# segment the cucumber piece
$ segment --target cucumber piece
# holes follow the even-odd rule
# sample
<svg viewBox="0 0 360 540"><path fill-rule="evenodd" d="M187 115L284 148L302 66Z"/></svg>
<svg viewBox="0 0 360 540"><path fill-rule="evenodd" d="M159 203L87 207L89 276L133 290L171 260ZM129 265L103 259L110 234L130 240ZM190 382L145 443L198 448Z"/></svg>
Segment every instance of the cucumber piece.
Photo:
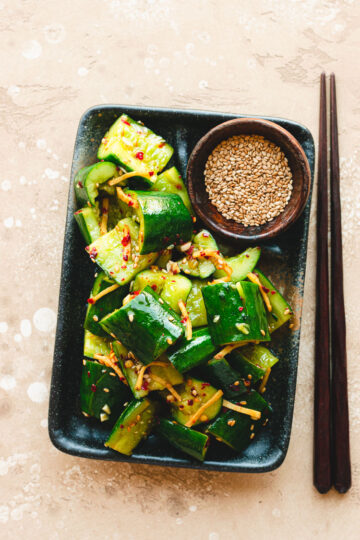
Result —
<svg viewBox="0 0 360 540"><path fill-rule="evenodd" d="M123 383L112 369L92 360L84 360L82 374L80 389L80 397L81 409L83 413L101 420L102 422L108 421L113 423L119 415L125 402L131 397L130 389Z"/></svg>
<svg viewBox="0 0 360 540"><path fill-rule="evenodd" d="M98 187L115 176L117 176L117 169L115 164L106 161L103 161L79 170L74 179L74 186L76 199L79 206L89 206L87 205L95 206L95 200L99 193Z"/></svg>
<svg viewBox="0 0 360 540"><path fill-rule="evenodd" d="M128 291L128 287L119 287L98 300L94 303L90 303L93 297L112 286L115 285L115 281L108 277L105 272L100 272L96 278L89 299L84 324L84 328L97 336L108 337L108 333L104 331L99 322L107 314L122 306L122 301Z"/></svg>
<svg viewBox="0 0 360 540"><path fill-rule="evenodd" d="M90 358L94 358L94 354L99 354L107 356L111 353L111 349L110 345L111 341L110 339L98 336L93 334L87 330L85 330L84 335L84 347L83 352L84 356Z"/></svg>
<svg viewBox="0 0 360 540"><path fill-rule="evenodd" d="M178 303L182 300L185 304L192 287L192 284L190 280L184 276L178 274L176 275L169 275L164 282L164 285L160 296L164 301L168 303L173 310L177 313L180 313L180 309Z"/></svg>
<svg viewBox="0 0 360 540"><path fill-rule="evenodd" d="M157 358L168 349L171 344L184 335L184 327L180 321L180 317L163 301L160 302L160 297L147 285L143 291L124 306L103 318L100 323L107 332L116 336L124 346L133 352L137 358L145 364L148 364Z"/></svg>
<svg viewBox="0 0 360 540"><path fill-rule="evenodd" d="M270 280L258 269L256 267L255 272L259 279L263 287L263 289L267 294L269 298L272 308L272 312L267 312L267 317L269 329L270 333L271 333L280 327L286 322L290 319L293 314L292 308L286 301L278 290L274 286Z"/></svg>
<svg viewBox="0 0 360 540"><path fill-rule="evenodd" d="M180 313L180 309L178 303L181 299L185 303L192 286L191 281L184 276L169 274L160 270L152 269L150 270L145 270L137 275L134 281L133 290L136 291L143 290L145 286L149 286L165 301L169 304L171 308L178 313Z"/></svg>
<svg viewBox="0 0 360 540"><path fill-rule="evenodd" d="M99 212L97 207L86 207L79 210L74 213L74 217L79 227L80 231L84 238L87 245L90 244L96 240L101 236L100 229L100 219Z"/></svg>
<svg viewBox="0 0 360 540"><path fill-rule="evenodd" d="M205 434L186 427L172 420L164 418L160 418L156 431L170 443L174 447L200 461L204 461L205 457L210 441L209 437Z"/></svg>
<svg viewBox="0 0 360 540"><path fill-rule="evenodd" d="M185 425L198 410L203 405L215 394L218 390L212 386L207 382L190 377L186 379L184 383L176 389L181 398L181 401L175 401L171 402L171 406L172 416L181 424ZM222 397L208 407L204 413L206 420L200 418L192 425L195 425L212 420L220 412L222 405Z"/></svg>
<svg viewBox="0 0 360 540"><path fill-rule="evenodd" d="M172 258L172 250L170 249L166 249L162 251L161 251L158 258L156 260L154 264L160 268L161 269L166 269L168 263Z"/></svg>
<svg viewBox="0 0 360 540"><path fill-rule="evenodd" d="M170 361L179 372L183 373L201 365L208 361L215 353L217 349L212 342L208 328L202 328L193 332L192 339L188 340L184 338L166 352Z"/></svg>
<svg viewBox="0 0 360 540"><path fill-rule="evenodd" d="M107 230L108 232L112 230L117 224L118 222L126 217L121 208L119 204L119 200L117 197L109 196L109 204L108 217Z"/></svg>
<svg viewBox="0 0 360 540"><path fill-rule="evenodd" d="M132 288L133 291L142 291L146 286L150 286L155 292L160 295L163 289L164 283L168 276L167 273L159 269L146 269L136 275Z"/></svg>
<svg viewBox="0 0 360 540"><path fill-rule="evenodd" d="M139 238L139 254L145 254L162 250L172 244L188 242L191 238L193 226L192 217L179 196L180 195L167 193L141 191L125 190L126 194L130 196L138 202L138 208L134 209L140 223Z"/></svg>
<svg viewBox="0 0 360 540"><path fill-rule="evenodd" d="M179 172L174 165L173 167L165 171L159 175L154 183L151 188L152 191L157 191L178 194L181 198L184 204L190 213L194 216L194 211L191 204L186 187L181 176Z"/></svg>
<svg viewBox="0 0 360 540"><path fill-rule="evenodd" d="M120 364L122 370L126 378L134 397L138 399L145 396L152 391L159 391L163 390L167 387L151 377L154 375L162 379L173 386L183 383L183 376L174 367L165 356L160 356L159 361L169 365L163 366L151 365L146 371L146 378L144 378L142 387L139 391L135 388L138 377L138 373L144 364L135 358L129 358L127 349L121 344L115 341L113 344L113 350ZM131 365L128 367L127 361L131 360Z"/></svg>
<svg viewBox="0 0 360 540"><path fill-rule="evenodd" d="M195 251L199 251L207 249L218 251L217 243L209 231L204 229L195 235L192 241L192 248L187 252L186 257L179 262L179 267L185 274L204 279L208 277L215 272L216 268L214 264L210 260L205 258L201 259L193 258L191 254Z"/></svg>
<svg viewBox="0 0 360 540"><path fill-rule="evenodd" d="M217 345L224 345L244 341L270 341L270 336L267 324L266 314L261 295L258 286L247 281L241 281L236 284L224 282L206 286L202 290L206 308L209 328L213 342Z"/></svg>
<svg viewBox="0 0 360 540"><path fill-rule="evenodd" d="M246 279L247 274L253 271L259 259L261 252L261 247L252 247L247 249L240 254L232 257L226 257L225 260L232 269L231 282L237 282ZM216 278L222 278L227 274L222 270L216 269L214 276Z"/></svg>
<svg viewBox="0 0 360 540"><path fill-rule="evenodd" d="M98 264L106 273L110 277L119 284L123 285L131 281L136 274L153 263L157 256L157 253L150 253L144 256L140 255L135 265L131 256L126 262L124 259L124 246L122 242L126 240L126 233L123 227L127 226L130 232L131 250L132 254L137 253L136 248L138 239L139 229L138 225L130 218L125 218L119 222L113 230L99 238L86 248L92 260Z"/></svg>
<svg viewBox="0 0 360 540"><path fill-rule="evenodd" d="M214 358L205 365L201 367L201 376L215 386L223 390L224 392L224 396L228 399L238 399L240 395L244 393L247 389L239 374L231 366L225 358L219 359Z"/></svg>
<svg viewBox="0 0 360 540"><path fill-rule="evenodd" d="M237 452L241 452L252 442L254 435L259 431L266 420L271 415L272 410L269 404L256 391L252 390L242 398L246 401L245 407L256 410L261 412L261 418L257 421L252 419L247 415L230 410L222 414L212 423L208 426L206 432L212 435L219 441L224 443ZM232 422L235 422L232 426Z"/></svg>
<svg viewBox="0 0 360 540"><path fill-rule="evenodd" d="M207 325L207 315L204 301L202 291L203 287L207 286L207 281L203 281L195 278L192 282L192 287L187 299L187 304L186 306L193 328Z"/></svg>
<svg viewBox="0 0 360 540"><path fill-rule="evenodd" d="M131 455L136 446L145 438L149 435L156 422L156 417L158 410L158 406L156 402L152 402L147 398L140 400L133 400L122 413L118 419L108 439L104 445L110 448L125 455Z"/></svg>
<svg viewBox="0 0 360 540"><path fill-rule="evenodd" d="M229 362L242 378L246 379L250 379L253 384L262 378L268 368L272 368L279 360L270 350L260 345L250 344L246 346L236 349L229 354Z"/></svg>
<svg viewBox="0 0 360 540"><path fill-rule="evenodd" d="M170 159L173 153L173 149L161 136L157 135L152 131L141 123L137 122L125 114L122 114L110 128L103 138L97 154L98 160L102 159L116 163L129 172L135 171L144 174L150 175L151 180L146 181L150 184L154 182L157 174L164 168Z"/></svg>

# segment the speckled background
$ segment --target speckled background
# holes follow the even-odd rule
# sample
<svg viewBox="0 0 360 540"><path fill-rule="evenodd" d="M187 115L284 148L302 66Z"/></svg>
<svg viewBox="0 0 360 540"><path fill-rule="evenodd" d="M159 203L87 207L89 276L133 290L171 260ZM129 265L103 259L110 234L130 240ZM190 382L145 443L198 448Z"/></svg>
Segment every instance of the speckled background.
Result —
<svg viewBox="0 0 360 540"><path fill-rule="evenodd" d="M52 1L0 1L0 66L1 205L0 234L2 289L0 296L0 335L1 345L0 386L0 538L47 538L157 539L195 537L200 540L279 538L358 538L360 491L360 371L357 351L360 292L358 273L360 245L360 152L360 81L356 64L360 43L360 4L354 0L272 0L246 1L104 0ZM346 305L348 317L348 341L353 487L345 497L333 492L321 497L312 486L312 426L315 215L311 223L297 394L292 437L287 458L280 470L259 476L200 472L88 461L62 455L50 445L47 432L47 411L69 173L74 139L80 114L91 105L107 102L218 110L287 117L305 124L317 135L319 73L323 68L337 74L342 184Z"/></svg>

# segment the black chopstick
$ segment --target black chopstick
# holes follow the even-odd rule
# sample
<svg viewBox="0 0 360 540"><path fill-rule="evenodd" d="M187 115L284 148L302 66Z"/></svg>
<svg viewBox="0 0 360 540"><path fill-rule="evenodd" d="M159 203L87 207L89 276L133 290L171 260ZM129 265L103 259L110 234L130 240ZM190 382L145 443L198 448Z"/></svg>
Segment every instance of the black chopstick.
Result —
<svg viewBox="0 0 360 540"><path fill-rule="evenodd" d="M328 200L327 155L327 126L326 103L326 75L322 72L320 83L319 151L318 166L317 230L317 255L316 278L316 310L315 333L315 385L314 408L314 484L320 493L326 493L332 486L331 468L331 414L330 391L330 346L329 323L329 289L328 266Z"/></svg>
<svg viewBox="0 0 360 540"><path fill-rule="evenodd" d="M342 230L341 223L340 183L337 112L336 98L335 75L331 73L330 80L330 133L331 143L330 166L331 214L331 331L332 375L332 413L333 479L334 486L340 493L344 493L351 487L351 472L349 434L349 420L347 382L346 328L343 286Z"/></svg>

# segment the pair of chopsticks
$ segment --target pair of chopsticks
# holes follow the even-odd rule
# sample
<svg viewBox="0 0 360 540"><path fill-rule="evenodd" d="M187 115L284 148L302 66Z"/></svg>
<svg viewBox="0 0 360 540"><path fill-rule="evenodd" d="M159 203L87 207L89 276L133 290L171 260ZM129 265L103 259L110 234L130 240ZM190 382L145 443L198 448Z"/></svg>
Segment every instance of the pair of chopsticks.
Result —
<svg viewBox="0 0 360 540"><path fill-rule="evenodd" d="M340 182L338 136L335 75L330 74L330 188L331 232L330 236L331 272L330 291L329 285L328 236L328 171L327 152L328 148L327 131L326 77L323 72L320 81L320 111L318 177L316 301L315 350L315 397L314 420L314 484L320 493L326 493L333 485L339 493L344 493L351 487L351 476L347 382L346 349L346 330L343 287L342 234L341 225Z"/></svg>

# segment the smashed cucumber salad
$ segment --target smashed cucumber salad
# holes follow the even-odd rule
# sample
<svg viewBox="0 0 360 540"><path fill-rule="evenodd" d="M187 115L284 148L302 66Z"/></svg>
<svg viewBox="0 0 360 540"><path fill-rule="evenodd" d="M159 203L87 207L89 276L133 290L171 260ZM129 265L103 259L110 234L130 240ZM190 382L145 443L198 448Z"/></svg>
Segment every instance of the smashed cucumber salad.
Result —
<svg viewBox="0 0 360 540"><path fill-rule="evenodd" d="M184 182L175 166L165 169L173 154L173 148L162 138L142 123L122 114L103 137L97 155L99 162L82 169L75 175L74 186L78 207L74 217L84 238L90 259L97 266L94 283L88 299L84 325L84 356L80 390L81 412L86 417L91 417L110 426L105 446L129 456L150 432L164 438L177 449L195 459L203 461L210 444L225 444L239 454L247 447L270 418L272 410L264 395L271 371L278 359L269 349L272 333L291 319L292 309L272 283L259 269L260 247L251 247L231 257L222 256L215 239L209 231L199 228Z"/></svg>

